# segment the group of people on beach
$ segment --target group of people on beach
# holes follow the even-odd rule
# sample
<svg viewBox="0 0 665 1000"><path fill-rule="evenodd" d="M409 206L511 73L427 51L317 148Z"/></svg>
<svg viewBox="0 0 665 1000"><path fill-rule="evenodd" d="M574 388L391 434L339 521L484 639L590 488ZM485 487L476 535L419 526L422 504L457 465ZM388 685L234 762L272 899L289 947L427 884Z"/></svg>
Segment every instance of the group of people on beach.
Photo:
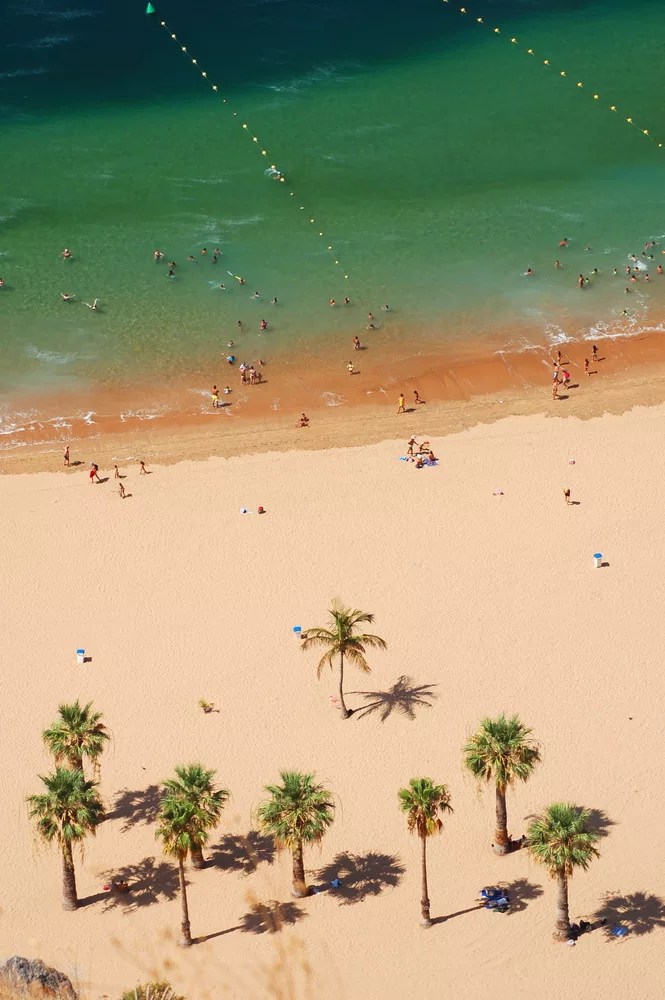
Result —
<svg viewBox="0 0 665 1000"><path fill-rule="evenodd" d="M553 362L552 396L554 400L560 398L558 390L560 385L563 385L564 389L571 387L571 376L567 366L571 362L563 360L563 356L561 350L557 350L557 354ZM598 357L599 355L597 344L592 344L592 361L590 362L588 358L584 358L584 371L586 376L589 377L597 372L591 370L591 363L595 364L600 360L605 360Z"/></svg>
<svg viewBox="0 0 665 1000"><path fill-rule="evenodd" d="M127 477L120 472L119 466L115 463L114 468L114 479L118 485L118 493L121 499L123 499L133 496L127 492L123 480ZM88 475L89 475L89 484L106 483L109 477L102 479L99 474L99 464L91 461ZM70 451L70 446L66 445L63 456L64 466L68 468L72 466ZM151 473L147 470L144 459L139 461L139 475L148 475ZM75 466L83 463L74 462Z"/></svg>

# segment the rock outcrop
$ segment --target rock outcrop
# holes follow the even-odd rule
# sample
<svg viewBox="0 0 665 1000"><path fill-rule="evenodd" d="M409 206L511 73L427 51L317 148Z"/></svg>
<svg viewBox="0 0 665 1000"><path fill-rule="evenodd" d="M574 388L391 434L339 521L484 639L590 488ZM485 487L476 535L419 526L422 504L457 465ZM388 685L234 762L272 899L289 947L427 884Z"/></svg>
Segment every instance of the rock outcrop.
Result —
<svg viewBox="0 0 665 1000"><path fill-rule="evenodd" d="M0 965L0 1000L22 1000L26 997L35 1000L79 1000L78 995L68 977L54 969L45 965L41 960L29 960L18 956L14 956Z"/></svg>

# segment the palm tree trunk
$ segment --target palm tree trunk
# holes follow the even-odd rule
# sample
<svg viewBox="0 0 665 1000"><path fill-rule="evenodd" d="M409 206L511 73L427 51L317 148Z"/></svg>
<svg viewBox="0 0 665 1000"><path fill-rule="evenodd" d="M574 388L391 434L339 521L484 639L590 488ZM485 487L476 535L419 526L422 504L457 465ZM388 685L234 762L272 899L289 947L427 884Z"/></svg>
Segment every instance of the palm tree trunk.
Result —
<svg viewBox="0 0 665 1000"><path fill-rule="evenodd" d="M344 657L343 653L340 653L340 662L339 685L339 700L342 719L347 719L351 714L345 704L343 690Z"/></svg>
<svg viewBox="0 0 665 1000"><path fill-rule="evenodd" d="M568 900L568 879L564 870L559 870L557 874L557 892L556 915L556 929L554 935L555 940L559 941L563 941L567 940L570 934L569 903Z"/></svg>
<svg viewBox="0 0 665 1000"><path fill-rule="evenodd" d="M430 902L428 894L427 864L426 857L426 846L427 838L421 835L421 916L422 918L421 923L423 927L431 927L430 910Z"/></svg>
<svg viewBox="0 0 665 1000"><path fill-rule="evenodd" d="M306 883L304 868L302 841L299 841L296 847L293 848L292 856L293 860L293 884L292 893L297 898L308 896L310 891Z"/></svg>
<svg viewBox="0 0 665 1000"><path fill-rule="evenodd" d="M62 871L63 885L63 909L68 910L75 910L78 906L77 888L71 843L65 842L62 848L63 867Z"/></svg>
<svg viewBox="0 0 665 1000"><path fill-rule="evenodd" d="M71 770L75 770L84 771L83 763L82 755L74 751L68 756L68 765Z"/></svg>
<svg viewBox="0 0 665 1000"><path fill-rule="evenodd" d="M181 855L178 859L180 892L182 909L181 922L181 935L177 943L182 947L189 947L192 943L185 878L184 865L184 859Z"/></svg>
<svg viewBox="0 0 665 1000"><path fill-rule="evenodd" d="M205 859L203 855L202 848L199 846L192 846L190 851L191 855L192 867L195 869L201 869L205 867Z"/></svg>
<svg viewBox="0 0 665 1000"><path fill-rule="evenodd" d="M509 841L507 827L507 811L505 793L505 786L498 784L496 786L496 824L494 850L498 855L503 855L509 852Z"/></svg>

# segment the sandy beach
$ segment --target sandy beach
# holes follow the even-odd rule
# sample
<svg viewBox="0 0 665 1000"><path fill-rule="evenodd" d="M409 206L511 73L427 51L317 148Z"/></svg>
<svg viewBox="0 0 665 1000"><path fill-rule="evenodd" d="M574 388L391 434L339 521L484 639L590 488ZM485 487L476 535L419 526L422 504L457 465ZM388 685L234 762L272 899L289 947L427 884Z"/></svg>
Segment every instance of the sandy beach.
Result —
<svg viewBox="0 0 665 1000"><path fill-rule="evenodd" d="M490 422L442 437L430 409L372 425L369 414L356 440L390 439L360 447L331 448L342 422L329 423L317 450L281 451L168 465L147 463L153 474L139 477L135 460L125 470L128 499L120 501L112 480L91 487L83 471L6 475L0 479L3 520L1 602L3 610L5 701L2 845L6 859L0 928L0 953L38 956L76 980L86 1000L114 998L148 975L164 975L189 998L399 998L434 992L519 998L578 995L656 999L661 993L665 899L660 768L663 628L659 612L665 544L660 497L665 480L665 406L636 407L620 416L581 410L574 416L503 414L495 399ZM517 711L543 746L543 761L529 782L509 795L509 829L517 838L543 806L560 799L597 810L601 858L570 882L571 917L619 919L630 931L622 942L595 930L571 948L553 943L554 887L523 850L501 859L492 853L493 795L478 790L462 767L460 748L481 717ZM60 703L78 698L102 711L113 740L102 762L101 789L110 814L77 867L81 909L61 911L59 855L37 844L24 801L51 766L40 739ZM179 764L197 760L213 768L233 796L209 845L207 869L187 872L194 947L185 953L175 946L180 914L176 870L161 854L153 833L159 783ZM253 832L264 784L277 781L280 768L311 770L333 792L337 818L320 847L304 859L315 883L341 877L341 888L296 901L290 895L290 859ZM346 674L350 719L342 722L332 702L335 676L316 677L316 654L303 653L291 627L321 624L333 596L370 612L389 649L371 654L372 675ZM397 790L420 774L449 784L454 812L428 850L433 928L419 927L419 849L398 809ZM420 470L401 460L410 433L429 437L441 464ZM509 887L514 909L502 916L477 907L480 888L499 882ZM125 897L112 897L101 888L114 875L142 883ZM609 392L597 408L626 410L626 381L622 403ZM639 387L644 400L663 392L655 376ZM219 710L205 715L197 704L203 697ZM85 647L90 663L75 665L78 647ZM578 504L565 506L564 487ZM594 569L596 551L608 565Z"/></svg>

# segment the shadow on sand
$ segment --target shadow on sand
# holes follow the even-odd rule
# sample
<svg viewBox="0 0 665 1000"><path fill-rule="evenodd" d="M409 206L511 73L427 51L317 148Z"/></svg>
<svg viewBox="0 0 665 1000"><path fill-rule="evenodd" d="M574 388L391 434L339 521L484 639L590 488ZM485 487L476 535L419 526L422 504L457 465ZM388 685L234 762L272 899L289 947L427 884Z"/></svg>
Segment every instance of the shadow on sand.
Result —
<svg viewBox="0 0 665 1000"><path fill-rule="evenodd" d="M316 877L327 891L339 898L340 905L347 905L360 902L369 896L378 896L385 888L393 888L399 884L404 873L404 869L397 856L372 852L362 855L354 855L347 851L337 855L331 863L316 872ZM337 878L341 884L335 889L330 888L330 883Z"/></svg>
<svg viewBox="0 0 665 1000"><path fill-rule="evenodd" d="M275 845L273 839L255 830L251 830L245 835L226 834L218 844L212 847L206 864L210 867L215 867L227 871L237 871L247 875L254 872L261 863L272 864L275 856Z"/></svg>
<svg viewBox="0 0 665 1000"><path fill-rule="evenodd" d="M366 700L367 704L353 710L353 716L360 718L378 713L381 722L385 722L393 713L397 713L411 720L415 720L417 708L426 707L432 707L432 701L438 697L434 689L437 685L429 684L416 685L410 677L403 675L386 691L356 691L349 694L359 695Z"/></svg>

